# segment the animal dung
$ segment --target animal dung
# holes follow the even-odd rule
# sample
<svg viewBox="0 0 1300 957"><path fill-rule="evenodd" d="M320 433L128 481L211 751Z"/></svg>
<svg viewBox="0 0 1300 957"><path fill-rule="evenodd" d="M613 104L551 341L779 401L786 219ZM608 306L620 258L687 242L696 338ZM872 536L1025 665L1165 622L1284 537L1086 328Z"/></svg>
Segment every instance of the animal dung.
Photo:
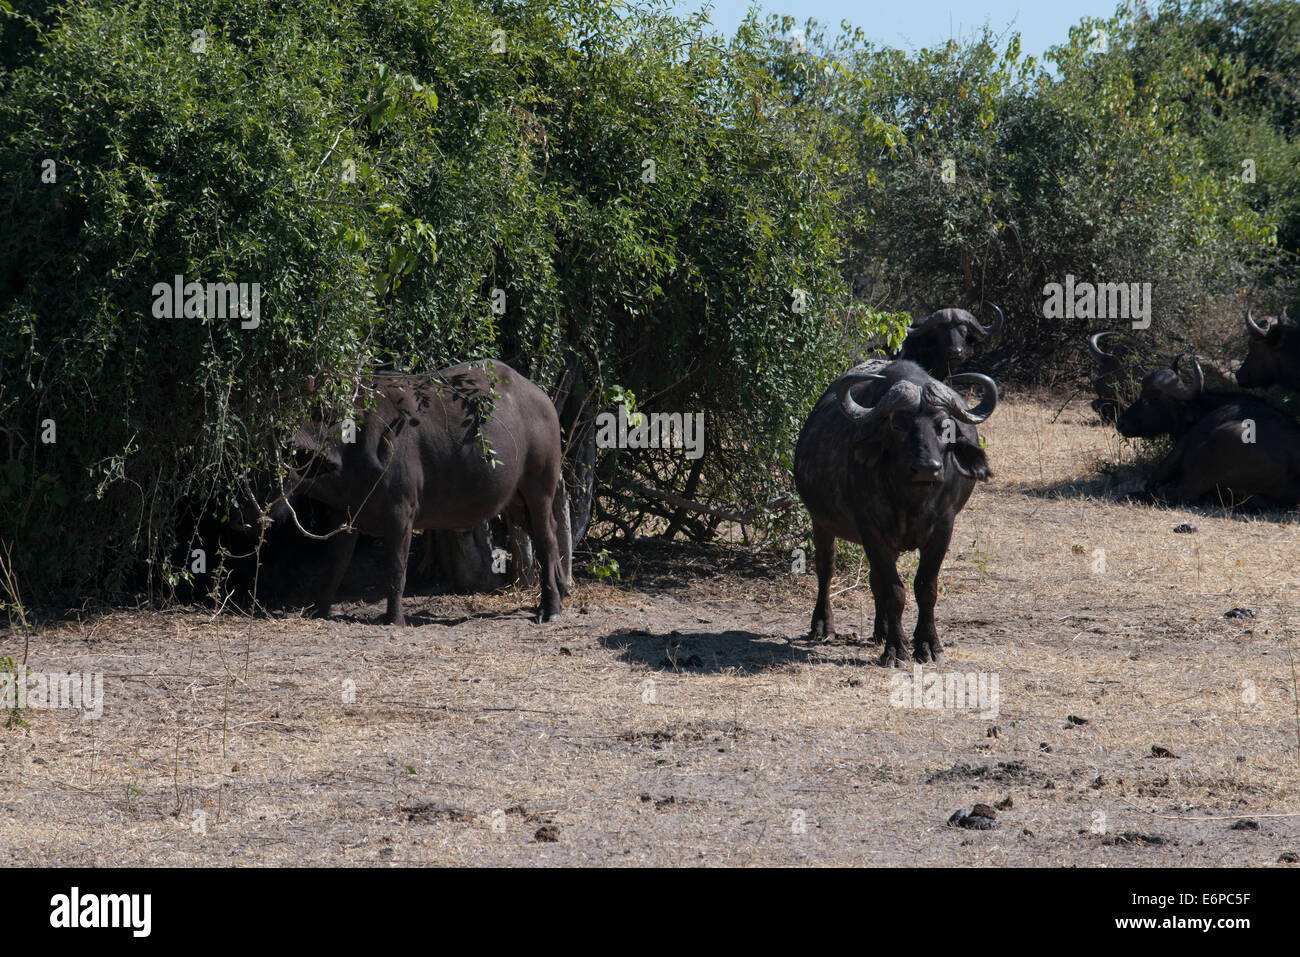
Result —
<svg viewBox="0 0 1300 957"><path fill-rule="evenodd" d="M984 830L996 829L998 826L996 822L996 811L987 804L976 804L969 814L960 809L952 814L948 820L948 826L967 829Z"/></svg>

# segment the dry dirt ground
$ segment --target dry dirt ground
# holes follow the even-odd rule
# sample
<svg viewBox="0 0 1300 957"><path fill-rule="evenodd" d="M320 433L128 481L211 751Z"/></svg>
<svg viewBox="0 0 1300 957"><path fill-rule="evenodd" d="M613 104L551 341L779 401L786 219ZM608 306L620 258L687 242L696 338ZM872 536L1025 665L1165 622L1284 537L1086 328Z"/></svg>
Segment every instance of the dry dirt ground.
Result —
<svg viewBox="0 0 1300 957"><path fill-rule="evenodd" d="M1095 466L1133 457L1077 398L1054 423L1060 398L1009 397L984 429L996 474L962 515L942 579L938 621L948 660L933 672L997 678L997 715L963 707L899 707L890 701L894 673L875 666L870 643L805 643L815 584L787 555L648 545L618 552L624 578L613 585L583 578L562 619L541 628L530 622L534 594L409 596L410 628L380 626L381 595L342 606L337 622L186 610L95 614L39 627L29 647L31 669L105 673L103 717L31 709L27 726L0 731L0 865L509 864L1275 865L1300 853L1300 766L1294 653L1300 654L1300 528L1294 515L1237 516L1205 509L1164 509L1124 502ZM870 596L851 556L837 582L840 623L870 635ZM979 803L996 806L996 829L948 827L950 815ZM0 656L21 654L11 634L1 635ZM1233 607L1254 610L1256 618L1224 618Z"/></svg>

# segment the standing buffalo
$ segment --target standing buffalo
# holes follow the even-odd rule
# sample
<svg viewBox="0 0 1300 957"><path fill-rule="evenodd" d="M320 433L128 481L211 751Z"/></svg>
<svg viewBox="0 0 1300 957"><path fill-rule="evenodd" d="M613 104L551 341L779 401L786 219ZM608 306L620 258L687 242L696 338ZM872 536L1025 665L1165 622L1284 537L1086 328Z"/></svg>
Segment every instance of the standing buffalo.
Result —
<svg viewBox="0 0 1300 957"><path fill-rule="evenodd" d="M371 399L358 401L355 441L344 441L337 424L329 426L316 418L290 439L299 458L308 460L294 471L292 495L279 506L283 511L292 496L303 495L334 510L335 524L346 523L354 530L337 532L333 547L333 568L316 604L316 614L327 618L337 589L350 562L358 531L386 539L390 577L386 622L405 624L401 603L413 530L467 531L503 512L530 529L542 572L539 623L558 615L570 581L571 546L567 499L562 482L560 425L552 402L541 389L503 362L458 364L430 376L383 375L362 391Z"/></svg>
<svg viewBox="0 0 1300 957"><path fill-rule="evenodd" d="M795 482L812 520L818 590L809 636L815 640L835 637L829 594L837 538L861 544L867 556L875 605L874 636L885 643L880 664L902 666L906 660L901 617L905 602L904 587L895 567L900 552L921 550L915 581L918 615L912 652L917 661L943 661L934 619L938 574L948 548L955 520L978 482L992 475L974 425L984 421L997 405L997 387L989 377L971 372L952 377L955 383L975 383L983 394L979 405L971 410L958 393L911 362L874 360L858 365L836 380L820 398L804 425L795 450Z"/></svg>
<svg viewBox="0 0 1300 957"><path fill-rule="evenodd" d="M1088 346L1091 354L1099 363L1099 370L1093 381L1097 397L1090 405L1105 423L1114 423L1120 410L1126 403L1131 392L1135 391L1134 366L1137 351L1129 341L1121 339L1111 353L1102 349L1102 341L1108 337L1122 335L1114 330L1095 334L1089 340Z"/></svg>
<svg viewBox="0 0 1300 957"><path fill-rule="evenodd" d="M1000 329L1003 321L1002 310L990 303L990 307L998 316L989 327L984 327L972 313L963 309L947 308L938 310L917 325L910 327L898 358L912 361L937 378L945 379L951 376L954 367L966 357L971 340L986 341Z"/></svg>
<svg viewBox="0 0 1300 957"><path fill-rule="evenodd" d="M1117 427L1124 436L1154 438L1168 433L1176 440L1172 451L1156 466L1147 482L1147 494L1189 504L1214 492L1224 501L1240 503L1251 498L1260 503L1288 507L1300 501L1300 427L1291 418L1264 401L1244 393L1206 391L1199 360L1192 358L1191 382L1181 380L1177 360L1171 369L1156 370L1145 377L1141 396L1118 418ZM1168 494L1161 491L1164 486L1172 486Z"/></svg>
<svg viewBox="0 0 1300 957"><path fill-rule="evenodd" d="M1247 356L1237 373L1237 382L1245 388L1262 388L1275 384L1281 384L1300 392L1300 330L1283 309L1279 316L1262 324L1257 323L1249 311L1246 320L1250 338Z"/></svg>

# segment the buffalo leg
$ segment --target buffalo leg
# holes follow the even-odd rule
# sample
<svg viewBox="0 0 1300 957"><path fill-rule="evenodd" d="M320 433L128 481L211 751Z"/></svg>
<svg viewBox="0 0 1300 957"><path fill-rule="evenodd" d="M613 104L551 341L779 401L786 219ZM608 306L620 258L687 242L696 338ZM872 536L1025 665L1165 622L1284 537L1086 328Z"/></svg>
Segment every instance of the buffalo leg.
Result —
<svg viewBox="0 0 1300 957"><path fill-rule="evenodd" d="M814 560L818 581L818 593L812 617L809 638L814 641L834 639L835 634L830 603L829 587L833 572L837 543L835 534L824 527L814 523L812 534L815 556Z"/></svg>
<svg viewBox="0 0 1300 957"><path fill-rule="evenodd" d="M552 512L552 498L555 493L555 483L550 483L548 488L541 479L525 478L524 486L521 490L528 513L534 548L540 564L541 594L538 623L548 622L562 611L562 602L558 579L560 568L559 554Z"/></svg>
<svg viewBox="0 0 1300 957"><path fill-rule="evenodd" d="M885 646L878 664L887 667L906 667L908 656L903 642L902 615L906 602L905 589L896 569L897 555L867 532L866 527L862 527L860 533L870 566L869 580L873 595L875 608L874 634L880 635L882 631L882 622Z"/></svg>
<svg viewBox="0 0 1300 957"><path fill-rule="evenodd" d="M560 566L558 576L558 581L562 597L566 597L571 593L573 585L572 568L572 553L573 549L571 511L566 484L561 476L553 503L553 514L556 530L557 546Z"/></svg>
<svg viewBox="0 0 1300 957"><path fill-rule="evenodd" d="M406 623L401 604L402 595L404 590L413 528L413 516L408 514L393 517L385 539L388 552L389 576L389 589L386 615L383 619L385 623L401 626Z"/></svg>
<svg viewBox="0 0 1300 957"><path fill-rule="evenodd" d="M329 547L329 566L325 581L319 594L314 614L321 618L328 618L339 586L350 564L355 548L358 536L357 532L342 532L334 536Z"/></svg>
<svg viewBox="0 0 1300 957"><path fill-rule="evenodd" d="M527 588L540 586L535 567L534 545L528 531L530 520L526 508L521 503L512 506L505 511L507 544L511 555L511 574L506 577L514 585Z"/></svg>
<svg viewBox="0 0 1300 957"><path fill-rule="evenodd" d="M1187 436L1177 441L1169 453L1156 467L1152 472L1146 484L1146 489L1149 494L1155 495L1160 487L1172 481L1180 473L1187 446Z"/></svg>
<svg viewBox="0 0 1300 957"><path fill-rule="evenodd" d="M933 661L941 664L943 660L942 649L934 619L934 611L938 595L938 575L950 543L952 526L936 530L920 551L918 567L914 579L914 587L918 608L918 617L913 640L913 658L919 662Z"/></svg>

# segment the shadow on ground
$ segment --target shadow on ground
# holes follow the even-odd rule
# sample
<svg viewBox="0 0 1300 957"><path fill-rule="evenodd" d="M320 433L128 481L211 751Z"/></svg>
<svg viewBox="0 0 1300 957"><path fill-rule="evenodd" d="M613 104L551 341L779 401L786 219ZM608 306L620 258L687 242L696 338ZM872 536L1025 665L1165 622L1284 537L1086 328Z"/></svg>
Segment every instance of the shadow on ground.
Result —
<svg viewBox="0 0 1300 957"><path fill-rule="evenodd" d="M1058 499L1084 498L1099 501L1148 506L1168 511L1172 519L1188 513L1243 522L1267 521L1276 524L1289 524L1300 521L1300 511L1261 506L1249 500L1237 503L1225 501L1217 504L1208 499L1192 505L1172 504L1154 499L1145 492L1144 481L1139 477L1131 479L1105 476L1093 479L1061 481L1040 486L1022 485L1013 490L1035 498Z"/></svg>
<svg viewBox="0 0 1300 957"><path fill-rule="evenodd" d="M791 641L782 635L766 635L744 630L653 633L643 630L632 629L613 632L598 639L603 646L617 653L621 661L658 670L684 674L712 674L736 670L752 673L803 663L850 665L870 665L878 650L867 644L832 643L815 645L802 641Z"/></svg>

